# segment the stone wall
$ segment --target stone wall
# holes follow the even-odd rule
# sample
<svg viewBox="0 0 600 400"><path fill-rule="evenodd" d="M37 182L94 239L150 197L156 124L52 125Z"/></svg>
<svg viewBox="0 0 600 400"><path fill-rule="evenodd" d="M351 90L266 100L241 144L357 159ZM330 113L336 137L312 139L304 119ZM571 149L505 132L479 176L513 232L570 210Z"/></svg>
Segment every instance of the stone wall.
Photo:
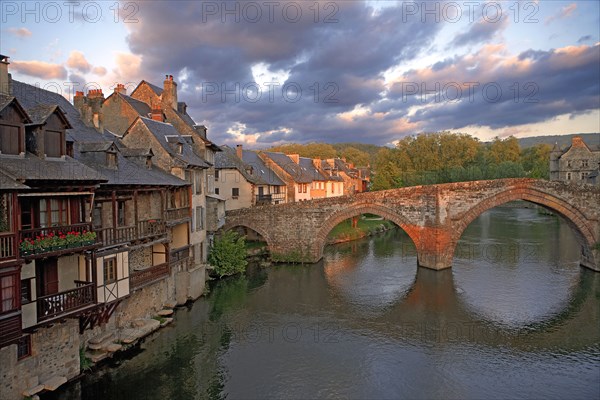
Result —
<svg viewBox="0 0 600 400"><path fill-rule="evenodd" d="M0 398L4 400L19 399L23 398L22 392L27 389L43 383L53 377L64 377L69 380L80 374L79 348L81 344L80 339L78 321L74 319L69 319L64 322L45 328L41 328L31 335L32 355L20 361L17 361L17 345L12 345L0 349L0 376L2 380L0 387Z"/></svg>

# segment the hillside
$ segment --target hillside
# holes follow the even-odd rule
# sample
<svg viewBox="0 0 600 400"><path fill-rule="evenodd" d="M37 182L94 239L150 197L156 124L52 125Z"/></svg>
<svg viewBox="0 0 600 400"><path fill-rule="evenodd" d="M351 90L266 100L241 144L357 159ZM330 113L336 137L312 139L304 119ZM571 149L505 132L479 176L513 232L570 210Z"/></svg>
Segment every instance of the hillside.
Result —
<svg viewBox="0 0 600 400"><path fill-rule="evenodd" d="M565 147L571 144L572 137L577 136L581 136L585 142L590 145L600 145L600 133L589 133L587 134L568 134L562 135L540 136L521 138L519 139L519 143L521 148L525 148L532 147L539 144L548 144L553 145L556 143L558 143L560 147Z"/></svg>

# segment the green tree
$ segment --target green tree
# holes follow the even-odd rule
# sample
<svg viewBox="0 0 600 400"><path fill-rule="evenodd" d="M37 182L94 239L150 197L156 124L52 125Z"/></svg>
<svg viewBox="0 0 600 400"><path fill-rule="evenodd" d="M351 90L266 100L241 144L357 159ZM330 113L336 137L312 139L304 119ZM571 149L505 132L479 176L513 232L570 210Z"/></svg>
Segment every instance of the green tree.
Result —
<svg viewBox="0 0 600 400"><path fill-rule="evenodd" d="M503 140L497 137L494 140L491 144L489 148L488 156L490 161L496 164L507 161L516 162L520 162L521 151L520 146L518 140L513 135Z"/></svg>
<svg viewBox="0 0 600 400"><path fill-rule="evenodd" d="M208 261L214 268L214 272L220 277L232 275L245 271L247 265L245 243L245 238L232 231L227 231L215 240L214 244L209 254Z"/></svg>
<svg viewBox="0 0 600 400"><path fill-rule="evenodd" d="M548 144L539 144L522 150L521 155L521 163L528 177L542 179L549 179L549 157L552 147Z"/></svg>
<svg viewBox="0 0 600 400"><path fill-rule="evenodd" d="M332 145L323 143L310 143L308 144L289 144L270 148L269 151L280 152L287 154L298 154L302 157L325 159L337 157L337 151Z"/></svg>
<svg viewBox="0 0 600 400"><path fill-rule="evenodd" d="M370 155L367 153L353 147L347 147L340 152L340 156L346 159L347 162L351 162L357 167L367 167L370 163Z"/></svg>

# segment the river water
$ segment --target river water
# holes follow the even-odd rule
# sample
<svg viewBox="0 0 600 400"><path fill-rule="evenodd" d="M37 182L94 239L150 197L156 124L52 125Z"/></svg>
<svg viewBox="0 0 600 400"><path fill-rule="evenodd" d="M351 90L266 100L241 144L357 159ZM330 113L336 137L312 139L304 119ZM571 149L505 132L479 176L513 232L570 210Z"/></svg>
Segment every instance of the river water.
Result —
<svg viewBox="0 0 600 400"><path fill-rule="evenodd" d="M413 399L600 398L600 275L578 267L579 247L569 227L558 217L540 214L536 209L497 208L483 214L467 228L458 247L452 269L437 272L417 267L415 250L407 235L398 229L376 237L328 247L323 261L313 265L278 265L266 269L250 268L246 275L213 283L209 295L176 312L176 323L151 336L140 345L80 381L63 388L52 397L72 399L157 399L326 398Z"/></svg>

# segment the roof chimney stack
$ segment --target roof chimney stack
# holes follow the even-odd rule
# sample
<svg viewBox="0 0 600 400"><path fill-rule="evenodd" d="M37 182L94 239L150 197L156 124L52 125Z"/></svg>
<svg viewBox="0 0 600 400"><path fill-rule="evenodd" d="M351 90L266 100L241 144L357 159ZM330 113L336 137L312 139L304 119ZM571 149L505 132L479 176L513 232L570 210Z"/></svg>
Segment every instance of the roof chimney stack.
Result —
<svg viewBox="0 0 600 400"><path fill-rule="evenodd" d="M119 93L125 95L126 95L126 90L124 85L122 84L117 84L115 88L114 89L114 93Z"/></svg>
<svg viewBox="0 0 600 400"><path fill-rule="evenodd" d="M174 110L178 110L177 85L173 79L173 75L166 75L164 83L163 91L162 96L162 100L164 107L170 107Z"/></svg>
<svg viewBox="0 0 600 400"><path fill-rule="evenodd" d="M237 145L236 148L236 152L237 156L241 161L243 158L243 145Z"/></svg>
<svg viewBox="0 0 600 400"><path fill-rule="evenodd" d="M4 55L0 55L0 94L10 95L12 91L10 85L11 82L10 75L8 72L8 67L9 63L8 61L9 57Z"/></svg>

